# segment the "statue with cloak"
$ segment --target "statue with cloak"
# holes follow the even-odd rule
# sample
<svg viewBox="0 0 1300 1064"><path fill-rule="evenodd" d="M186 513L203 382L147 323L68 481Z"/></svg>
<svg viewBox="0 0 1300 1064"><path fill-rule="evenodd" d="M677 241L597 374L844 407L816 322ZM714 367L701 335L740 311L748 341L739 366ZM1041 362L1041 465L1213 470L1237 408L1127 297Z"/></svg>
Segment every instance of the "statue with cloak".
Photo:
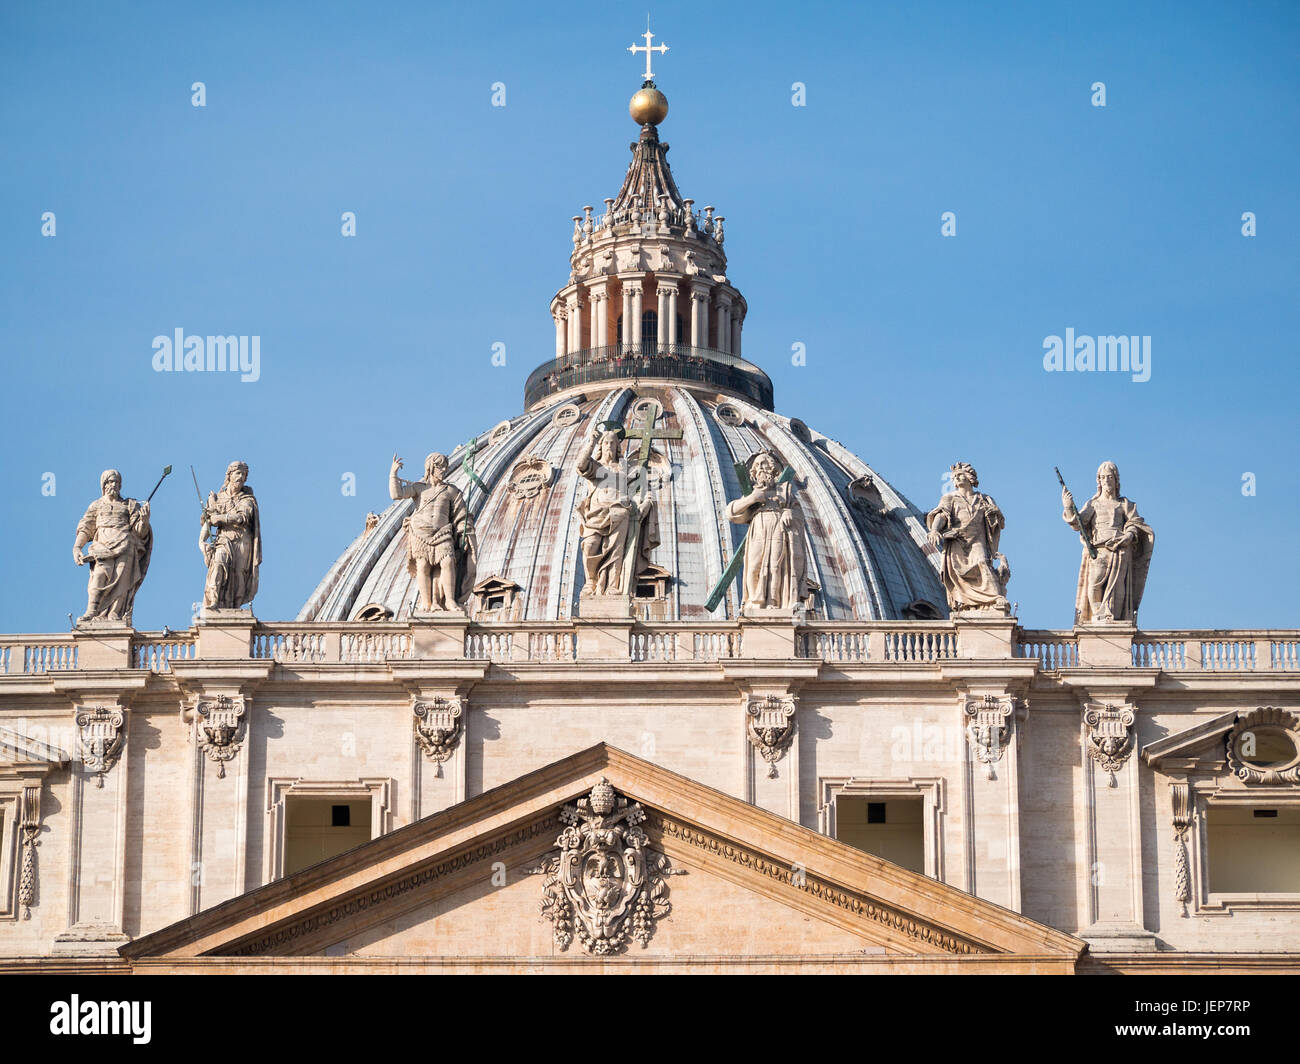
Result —
<svg viewBox="0 0 1300 1064"><path fill-rule="evenodd" d="M122 478L119 471L111 469L103 472L100 479L102 496L91 503L78 524L74 544L74 557L76 565L90 565L87 610L77 623L100 620L131 623L134 598L148 570L153 542L149 503L122 497L120 493Z"/></svg>
<svg viewBox="0 0 1300 1064"><path fill-rule="evenodd" d="M791 610L807 601L807 589L804 523L794 484L777 482L782 464L772 451L760 451L745 463L753 488L748 494L727 504L727 516L732 522L749 526L744 548L742 609L754 608Z"/></svg>
<svg viewBox="0 0 1300 1064"><path fill-rule="evenodd" d="M650 565L650 553L660 542L656 512L649 488L649 474L646 466L636 463L629 468L621 453L622 431L618 428L603 430L597 425L577 466L578 474L591 483L591 491L576 507L580 520L581 550L585 576L582 596L629 595L637 575Z"/></svg>
<svg viewBox="0 0 1300 1064"><path fill-rule="evenodd" d="M1121 495L1119 473L1115 463L1108 461L1099 466L1097 477L1097 493L1078 510L1068 489L1062 488L1063 518L1095 551L1095 555L1085 546L1081 562L1076 598L1076 625L1095 623L1136 622L1154 547L1154 532L1139 515L1135 504Z"/></svg>
<svg viewBox="0 0 1300 1064"><path fill-rule="evenodd" d="M230 463L221 491L210 493L203 510L200 545L208 569L203 606L209 609L237 609L249 604L256 595L262 554L260 519L257 502L251 489L247 487L248 465L241 460Z"/></svg>
<svg viewBox="0 0 1300 1064"><path fill-rule="evenodd" d="M942 580L951 612L980 609L1008 612L1005 589L1010 576L1009 564L998 549L1001 532L1005 526L1005 517L991 497L975 490L979 483L976 471L969 463L959 462L951 467L954 490L943 495L938 506L926 516L930 545L943 550Z"/></svg>

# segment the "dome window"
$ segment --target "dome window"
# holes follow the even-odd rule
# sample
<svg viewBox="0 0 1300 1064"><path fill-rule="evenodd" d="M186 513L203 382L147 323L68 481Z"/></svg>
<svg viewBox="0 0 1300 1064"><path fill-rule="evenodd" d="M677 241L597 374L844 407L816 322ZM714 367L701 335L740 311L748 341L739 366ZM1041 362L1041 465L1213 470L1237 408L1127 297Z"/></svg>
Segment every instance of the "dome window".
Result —
<svg viewBox="0 0 1300 1064"><path fill-rule="evenodd" d="M370 622L381 621L391 621L394 616L393 611L382 604L372 602L362 607L355 616L353 620Z"/></svg>
<svg viewBox="0 0 1300 1064"><path fill-rule="evenodd" d="M574 403L569 403L558 408L554 413L551 420L552 425L559 427L577 423L582 417L580 408Z"/></svg>
<svg viewBox="0 0 1300 1064"><path fill-rule="evenodd" d="M734 405L730 403L720 403L716 409L716 417L719 422L735 427L738 427L744 424L744 419L739 409Z"/></svg>
<svg viewBox="0 0 1300 1064"><path fill-rule="evenodd" d="M519 600L517 593L523 589L516 583L497 577L490 577L476 584L471 595L477 603L476 619L482 621L517 620Z"/></svg>

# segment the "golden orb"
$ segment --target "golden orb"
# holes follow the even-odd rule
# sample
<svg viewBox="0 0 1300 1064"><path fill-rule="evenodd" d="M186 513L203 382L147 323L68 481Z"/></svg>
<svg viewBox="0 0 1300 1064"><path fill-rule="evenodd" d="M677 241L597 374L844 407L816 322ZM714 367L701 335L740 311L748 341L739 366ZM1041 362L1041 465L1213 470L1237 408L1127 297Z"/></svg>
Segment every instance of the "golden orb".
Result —
<svg viewBox="0 0 1300 1064"><path fill-rule="evenodd" d="M664 94L651 84L642 88L630 99L629 112L634 121L641 125L657 125L663 122L668 113L668 102Z"/></svg>

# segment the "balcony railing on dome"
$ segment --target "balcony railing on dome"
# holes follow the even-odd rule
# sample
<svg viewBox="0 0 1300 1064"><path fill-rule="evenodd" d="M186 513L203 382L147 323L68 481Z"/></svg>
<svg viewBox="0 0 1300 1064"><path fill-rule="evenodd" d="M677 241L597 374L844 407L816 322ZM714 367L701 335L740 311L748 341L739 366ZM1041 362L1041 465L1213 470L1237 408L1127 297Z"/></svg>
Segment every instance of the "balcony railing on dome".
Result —
<svg viewBox="0 0 1300 1064"><path fill-rule="evenodd" d="M529 375L525 388L525 406L529 408L549 395L586 384L618 379L663 378L701 383L740 395L764 409L773 409L773 388L770 378L755 365L736 355L708 348L645 341L637 344L622 344L582 349L543 363Z"/></svg>

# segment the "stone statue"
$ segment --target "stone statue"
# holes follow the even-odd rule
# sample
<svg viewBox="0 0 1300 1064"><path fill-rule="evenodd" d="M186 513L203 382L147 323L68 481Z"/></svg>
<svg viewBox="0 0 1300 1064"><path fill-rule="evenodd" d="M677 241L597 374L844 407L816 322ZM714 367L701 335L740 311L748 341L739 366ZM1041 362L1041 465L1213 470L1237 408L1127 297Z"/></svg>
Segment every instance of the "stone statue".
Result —
<svg viewBox="0 0 1300 1064"><path fill-rule="evenodd" d="M932 546L943 549L942 578L951 612L976 609L1008 612L1005 589L1011 573L1006 558L998 552L1000 534L1005 525L1004 516L992 498L975 490L978 485L977 471L968 463L960 462L951 467L954 490L942 496L939 505L927 515L928 539Z"/></svg>
<svg viewBox="0 0 1300 1064"><path fill-rule="evenodd" d="M1096 549L1095 559L1085 547L1081 563L1076 599L1076 624L1125 622L1135 623L1144 589L1154 544L1154 532L1139 515L1135 504L1120 494L1120 479L1116 464L1106 461L1097 471L1097 493L1080 509L1076 509L1072 495L1067 488L1062 488L1063 519Z"/></svg>
<svg viewBox="0 0 1300 1064"><path fill-rule="evenodd" d="M585 579L582 596L627 595L636 575L649 565L650 552L660 543L654 502L649 493L647 468L638 464L628 469L621 454L622 431L616 428L603 431L597 425L592 432L589 445L579 459L576 471L592 484L591 493L576 506L580 519L581 548Z"/></svg>
<svg viewBox="0 0 1300 1064"><path fill-rule="evenodd" d="M731 522L750 525L744 547L743 578L744 596L742 608L770 608L788 610L805 603L807 597L806 560L804 546L804 524L794 485L777 483L781 465L774 452L764 451L752 456L746 463L753 489L750 493L728 504L727 515Z"/></svg>
<svg viewBox="0 0 1300 1064"><path fill-rule="evenodd" d="M390 470L389 490L391 499L416 499L416 509L402 522L407 540L408 572L416 578L422 611L454 611L463 609L475 583L477 544L473 523L462 492L444 479L449 465L446 455L434 452L426 457L423 481L406 482L397 475L404 461L395 455Z"/></svg>
<svg viewBox="0 0 1300 1064"><path fill-rule="evenodd" d="M208 569L203 606L209 609L237 609L251 603L257 592L262 550L260 519L257 502L251 489L246 486L248 467L243 461L234 461L228 467L222 489L210 494L203 510L200 544Z"/></svg>
<svg viewBox="0 0 1300 1064"><path fill-rule="evenodd" d="M120 493L122 478L117 470L105 470L100 479L102 496L90 503L78 525L74 545L75 564L90 566L87 610L77 623L100 620L130 623L135 596L148 570L153 542L149 503L122 497ZM82 550L88 543L90 550L83 555Z"/></svg>

